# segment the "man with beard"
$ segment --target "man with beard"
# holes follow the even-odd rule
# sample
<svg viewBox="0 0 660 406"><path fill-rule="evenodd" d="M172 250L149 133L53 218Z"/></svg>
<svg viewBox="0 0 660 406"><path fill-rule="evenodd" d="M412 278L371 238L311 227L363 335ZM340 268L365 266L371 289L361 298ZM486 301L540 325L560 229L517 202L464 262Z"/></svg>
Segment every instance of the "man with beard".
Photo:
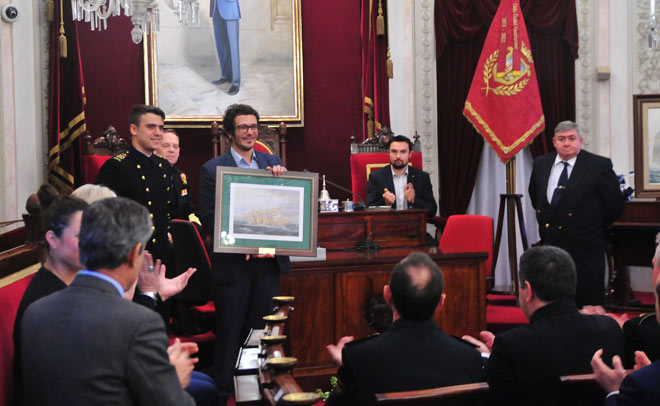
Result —
<svg viewBox="0 0 660 406"><path fill-rule="evenodd" d="M406 136L398 135L392 139L388 145L390 164L373 172L369 177L367 188L367 197L366 201L368 206L382 206L386 205L398 210L413 209L428 209L427 215L432 218L437 210L437 204L433 195L429 174L419 169L408 165L412 152L413 144Z"/></svg>

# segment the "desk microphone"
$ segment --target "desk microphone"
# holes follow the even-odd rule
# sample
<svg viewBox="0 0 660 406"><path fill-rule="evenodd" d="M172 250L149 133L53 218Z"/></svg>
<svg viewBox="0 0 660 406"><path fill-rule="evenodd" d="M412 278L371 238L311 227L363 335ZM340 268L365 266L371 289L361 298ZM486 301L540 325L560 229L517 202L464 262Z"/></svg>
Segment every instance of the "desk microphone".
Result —
<svg viewBox="0 0 660 406"><path fill-rule="evenodd" d="M358 198L359 200L358 202L354 202L354 211L360 211L365 210L365 207L364 200L361 195L352 191L329 180L328 180L326 176L325 181L326 183L339 189L343 191L351 194L355 194ZM306 169L303 169L303 172L311 172Z"/></svg>

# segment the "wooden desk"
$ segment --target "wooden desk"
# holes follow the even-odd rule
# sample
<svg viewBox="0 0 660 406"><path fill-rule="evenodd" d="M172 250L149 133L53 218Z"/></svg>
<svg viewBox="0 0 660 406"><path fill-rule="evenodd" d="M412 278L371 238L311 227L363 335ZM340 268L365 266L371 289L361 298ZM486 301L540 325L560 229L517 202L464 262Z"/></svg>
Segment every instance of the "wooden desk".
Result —
<svg viewBox="0 0 660 406"><path fill-rule="evenodd" d="M383 250L377 254L350 252L328 252L326 261L292 263L292 272L283 276L280 283L280 294L295 296L294 311L287 322L288 336L285 352L299 359L294 375L305 391L327 386L329 376L336 373L336 368L325 348L326 344L336 343L341 336L352 335L359 338L369 335L364 309L368 299L382 291L395 264L405 257L412 249ZM485 294L485 264L487 252L458 254L435 254L431 256L443 271L447 298L444 309L436 316L436 320L445 332L456 335L469 334L475 336L486 327Z"/></svg>
<svg viewBox="0 0 660 406"><path fill-rule="evenodd" d="M394 210L368 210L356 212L321 213L318 217L318 244L330 250L352 249L356 247L357 243L368 238L379 245L381 249L400 248L421 248L426 246L426 209L411 209L398 211Z"/></svg>
<svg viewBox="0 0 660 406"><path fill-rule="evenodd" d="M626 202L624 213L610 228L608 234L608 252L613 257L614 269L610 280L612 284L613 293L610 299L615 304L629 305L631 296L630 281L626 266L652 266L651 262L655 252L655 236L660 228L660 202L654 201L633 201Z"/></svg>

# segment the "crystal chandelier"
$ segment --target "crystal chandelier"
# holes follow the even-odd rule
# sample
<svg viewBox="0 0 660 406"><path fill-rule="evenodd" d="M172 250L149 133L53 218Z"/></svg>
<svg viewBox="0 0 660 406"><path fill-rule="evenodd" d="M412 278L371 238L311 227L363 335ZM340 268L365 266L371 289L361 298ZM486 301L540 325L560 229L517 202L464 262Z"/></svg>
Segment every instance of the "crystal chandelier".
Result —
<svg viewBox="0 0 660 406"><path fill-rule="evenodd" d="M658 23L656 19L655 10L655 0L649 0L650 9L649 14L649 22L645 25L647 46L649 49L653 49L657 48L660 37L658 30Z"/></svg>
<svg viewBox="0 0 660 406"><path fill-rule="evenodd" d="M107 30L107 19L112 16L119 16L123 7L125 16L130 17L133 25L131 36L134 43L139 44L150 23L154 32L159 32L159 12L157 0L71 0L73 20L89 22L92 30ZM166 7L177 16L183 27L196 27L200 25L198 0L164 0Z"/></svg>

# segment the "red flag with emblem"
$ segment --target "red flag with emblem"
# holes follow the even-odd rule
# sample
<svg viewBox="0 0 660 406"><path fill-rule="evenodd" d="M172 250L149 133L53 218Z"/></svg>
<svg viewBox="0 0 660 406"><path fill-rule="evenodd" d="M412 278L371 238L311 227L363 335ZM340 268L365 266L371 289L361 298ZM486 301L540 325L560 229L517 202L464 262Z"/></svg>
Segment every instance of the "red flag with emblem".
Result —
<svg viewBox="0 0 660 406"><path fill-rule="evenodd" d="M545 123L531 48L520 5L518 0L502 0L491 24L463 110L464 115L491 146L505 164L519 151L530 143L545 127Z"/></svg>

